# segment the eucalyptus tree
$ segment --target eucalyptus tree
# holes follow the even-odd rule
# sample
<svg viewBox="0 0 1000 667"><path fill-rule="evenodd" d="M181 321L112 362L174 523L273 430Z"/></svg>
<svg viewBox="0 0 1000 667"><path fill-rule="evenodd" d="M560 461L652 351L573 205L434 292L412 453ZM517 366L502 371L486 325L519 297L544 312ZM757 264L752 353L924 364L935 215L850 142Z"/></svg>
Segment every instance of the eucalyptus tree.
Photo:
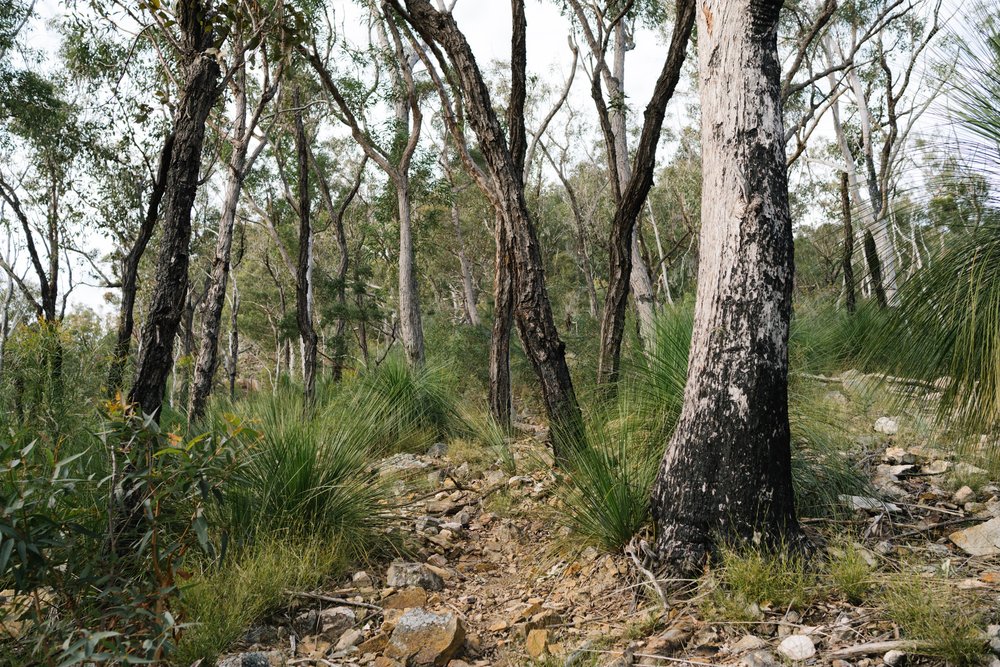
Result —
<svg viewBox="0 0 1000 667"><path fill-rule="evenodd" d="M566 359L564 346L557 332L546 287L537 233L524 196L524 167L529 141L524 125L524 103L526 92L526 23L523 0L512 1L511 89L507 133L501 127L499 114L471 48L448 8L435 9L427 0L407 0L404 5L394 1L393 8L417 33L421 41L411 35L411 43L422 60L441 99L444 119L469 173L492 202L497 218L497 290L504 290L510 302L509 310L496 303L495 319L510 317L517 323L525 351L538 377L554 437L553 444L557 456L564 456L566 447L576 447L583 439L583 422ZM470 125L477 139L485 170L470 155L464 136L465 121ZM509 420L509 399L504 406L498 400L493 410ZM495 390L491 376L491 394Z"/></svg>
<svg viewBox="0 0 1000 667"><path fill-rule="evenodd" d="M423 121L420 94L413 71L419 57L408 48L391 16L387 16L373 2L369 7L375 38L369 46L368 55L378 71L369 73L375 82L372 87L358 81L348 82L350 88L345 92L345 83L331 73L328 47L325 58L314 41L305 53L329 98L331 112L349 131L369 159L385 173L395 190L399 228L398 287L398 304L401 335L406 356L410 365L419 366L424 363L425 353L413 234L413 211L410 168L419 143ZM390 97L393 121L390 127L388 140L379 141L370 130L366 107L374 102L373 97L379 90L379 74L387 71L391 83ZM359 88L365 91L361 96L356 95ZM329 35L331 43L336 35Z"/></svg>
<svg viewBox="0 0 1000 667"><path fill-rule="evenodd" d="M644 121L634 158L629 161L624 84L626 51L631 48L628 24L636 19L638 10L655 11L658 4L637 8L635 2L605 2L593 4L589 9L579 0L567 0L576 17L592 58L591 90L601 125L617 208L612 223L609 244L610 254L608 284L601 324L601 345L598 369L598 382L611 383L617 380L629 285L634 297L642 337L647 345L653 340L655 322L653 289L648 269L640 252L636 225L652 184L656 152L666 108L679 81L689 39L694 23L695 3L688 0L676 0L673 29L665 60L644 115ZM614 45L614 62L609 65L607 56L612 40ZM608 100L602 89L602 81L607 89Z"/></svg>
<svg viewBox="0 0 1000 667"><path fill-rule="evenodd" d="M251 89L246 58L240 55L228 83L233 96L232 118L227 138L230 152L226 170L226 182L209 280L209 286L202 310L200 341L190 396L188 421L197 421L203 415L218 364L218 351L221 322L230 271L230 259L235 225L243 182L265 146L267 133L257 140L251 152L251 142L264 113L280 85L286 61L279 44L274 50L277 62L272 64L272 56L268 48L260 49L259 79L256 92ZM280 35L281 9L275 13L243 12L243 18L229 34L233 52L241 54L255 47L254 42ZM256 101L248 105L248 97L256 93ZM233 306L238 303L234 286Z"/></svg>
<svg viewBox="0 0 1000 667"><path fill-rule="evenodd" d="M696 573L717 539L758 543L770 547L794 545L799 535L792 486L787 391L788 369L787 349L793 278L792 226L789 210L784 133L780 101L780 63L776 44L781 0L707 0L698 6L698 38L703 186L700 258L694 326L682 411L654 484L651 505L657 528L656 558L682 571Z"/></svg>
<svg viewBox="0 0 1000 667"><path fill-rule="evenodd" d="M162 236L155 274L155 284L142 331L135 378L127 398L145 413L158 419L172 362L173 345L187 296L191 212L198 186L206 121L221 92L221 69L215 54L221 43L207 6L202 0L178 0L171 15L164 9L150 8L154 21L162 27L164 36L174 49L181 67L173 123L173 146L167 166L162 207Z"/></svg>

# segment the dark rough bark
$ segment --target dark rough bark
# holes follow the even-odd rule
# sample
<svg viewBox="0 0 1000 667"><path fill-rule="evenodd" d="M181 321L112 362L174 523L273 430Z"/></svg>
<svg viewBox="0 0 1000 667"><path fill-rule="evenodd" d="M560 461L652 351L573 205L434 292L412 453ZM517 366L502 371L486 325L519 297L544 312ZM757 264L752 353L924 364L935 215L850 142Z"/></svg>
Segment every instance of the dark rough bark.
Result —
<svg viewBox="0 0 1000 667"><path fill-rule="evenodd" d="M511 263L513 255L513 249L501 221L497 219L495 277L494 284L494 318L491 333L489 360L489 382L488 401L491 414L496 423L506 429L512 427L512 403L509 352L510 338L513 320L513 280Z"/></svg>
<svg viewBox="0 0 1000 667"><path fill-rule="evenodd" d="M524 198L523 163L516 165L511 149L519 150L516 142L508 145L483 78L470 46L450 14L438 12L425 0L406 0L406 11L396 3L397 8L427 43L440 45L447 54L457 83L463 94L469 123L476 135L496 198L497 212L510 239L514 293L513 311L527 356L539 378L554 438L553 445L557 457L562 455L564 447L573 447L584 439L583 422L565 357L565 346L558 335L544 282L544 271L536 232ZM513 0L515 18L519 11L520 0ZM515 32L524 25L514 21ZM512 81L524 74L514 71ZM438 57L444 56L435 48Z"/></svg>
<svg viewBox="0 0 1000 667"><path fill-rule="evenodd" d="M667 57L644 115L644 123L635 158L631 177L617 205L609 240L609 265L608 284L601 324L601 344L598 369L598 382L611 383L617 380L620 362L620 353L632 267L632 241L636 223L653 182L656 152L666 108L678 83L695 17L695 4L693 0L677 0L675 23Z"/></svg>
<svg viewBox="0 0 1000 667"><path fill-rule="evenodd" d="M662 564L683 572L696 572L719 539L774 548L798 542L800 533L794 511L787 398L787 346L793 275L793 243L788 201L776 36L781 0L704 0L699 7L698 38L703 158L703 215L695 322L682 412L655 481L651 504L657 531L656 549Z"/></svg>
<svg viewBox="0 0 1000 667"><path fill-rule="evenodd" d="M210 27L201 23L207 9L199 0L189 0L180 4L177 11L182 32L185 52L184 81L177 104L173 122L174 144L168 168L163 205L163 236L155 274L155 285L144 325L135 381L129 395L129 400L145 413L159 417L167 379L172 365L172 350L188 287L189 244L191 233L191 211L196 194L207 118L219 95L220 68L214 56L205 52L213 46L214 36Z"/></svg>
<svg viewBox="0 0 1000 667"><path fill-rule="evenodd" d="M853 269L854 235L850 199L848 177L847 172L842 172L840 185L842 210L844 219L844 233L842 267L844 277L846 308L851 313L856 311L856 301L855 282Z"/></svg>
<svg viewBox="0 0 1000 667"><path fill-rule="evenodd" d="M157 174L153 184L147 209L138 233L128 253L122 263L121 290L121 300L115 345L107 379L107 395L112 398L123 386L125 369L131 350L131 344L134 328L134 312L139 264L154 230L166 185L167 173L170 162L174 138L172 133L166 137L161 154Z"/></svg>
<svg viewBox="0 0 1000 667"><path fill-rule="evenodd" d="M296 91L294 99L295 112L295 139L298 162L298 189L299 247L296 277L296 303L297 321L302 344L303 384L306 403L310 404L314 398L318 345L318 336L313 326L312 317L312 288L311 284L312 250L313 242L310 215L310 201L308 179L309 171L308 148L298 91Z"/></svg>

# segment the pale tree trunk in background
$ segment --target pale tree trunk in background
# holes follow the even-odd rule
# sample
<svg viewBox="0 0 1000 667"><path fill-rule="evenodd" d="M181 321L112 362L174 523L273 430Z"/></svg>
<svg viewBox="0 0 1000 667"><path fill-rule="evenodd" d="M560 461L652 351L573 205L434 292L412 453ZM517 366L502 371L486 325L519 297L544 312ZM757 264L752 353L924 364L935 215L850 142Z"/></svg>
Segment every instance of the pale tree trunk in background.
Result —
<svg viewBox="0 0 1000 667"><path fill-rule="evenodd" d="M632 172L628 144L627 125L624 88L625 56L627 50L624 21L619 21L615 29L614 41L615 53L613 73L615 89L610 91L612 99L619 101L611 108L610 121L616 147L616 169L620 191L624 192L632 176ZM634 300L639 326L640 337L647 350L653 341L656 318L656 304L649 272L640 251L638 238L640 217L637 216L632 232L630 246L631 260L630 285Z"/></svg>
<svg viewBox="0 0 1000 667"><path fill-rule="evenodd" d="M880 306L887 307L888 301L883 275L883 269L886 259L880 252L877 237L880 233L872 201L866 201L859 183L854 156L849 144L841 121L839 100L834 100L830 107L832 124L848 178L849 189L854 201L854 207L862 219L861 235L863 240L863 249L868 269L867 281ZM822 43L828 64L833 61L829 39L824 39ZM835 76L832 72L827 78L833 91L837 84ZM894 262L890 252L889 261ZM887 230L881 229L882 234Z"/></svg>
<svg viewBox="0 0 1000 667"><path fill-rule="evenodd" d="M298 161L298 195L297 204L299 220L299 243L298 260L296 268L296 309L301 345L302 372L305 402L307 406L312 404L315 394L318 348L318 337L313 325L312 311L313 305L313 287L312 282L313 260L313 239L310 216L310 201L308 180L309 168L307 141L298 90L296 90L293 104L296 109L295 118L295 142Z"/></svg>
<svg viewBox="0 0 1000 667"><path fill-rule="evenodd" d="M465 252L463 235L461 228L460 212L457 202L453 201L451 205L451 216L458 246L458 256L460 263L463 287L464 305L467 322L475 327L480 326L481 322L478 314L477 303L471 264ZM453 191L453 197L457 194Z"/></svg>
<svg viewBox="0 0 1000 667"><path fill-rule="evenodd" d="M667 266L660 235L659 227L655 217L651 201L647 197L646 206L648 211L656 245L659 263L659 273L660 281L667 303L672 305L673 301L669 286L667 275Z"/></svg>
<svg viewBox="0 0 1000 667"><path fill-rule="evenodd" d="M885 213L882 209L883 197L875 168L871 124L871 115L864 87L855 67L848 68L846 75L856 98L862 135L862 143L869 202L873 224L871 230L875 243L881 267L882 283L887 304L891 306L898 305L895 246L885 218Z"/></svg>
<svg viewBox="0 0 1000 667"><path fill-rule="evenodd" d="M215 35L200 21L207 9L199 0L190 0L179 4L177 12L183 33L183 47L186 51L183 84L176 106L173 123L174 144L168 169L163 205L163 234L149 309L142 331L142 340L135 379L129 395L129 403L136 403L141 411L158 419L168 376L172 366L172 350L188 287L189 244L191 233L191 212L198 186L200 165L207 118L219 95L220 67L214 56L206 53L215 43Z"/></svg>
<svg viewBox="0 0 1000 667"><path fill-rule="evenodd" d="M302 50L319 76L322 85L340 112L340 121L351 130L352 136L365 153L388 176L396 190L400 235L399 277L398 281L400 333L408 363L412 366L423 365L425 355L412 229L412 214L409 187L409 169L419 140L422 124L422 113L412 67L417 57L405 51L398 29L391 19L380 15L373 9L376 30L381 46L393 55L390 74L399 93L392 102L399 138L406 139L397 159L394 150L387 150L376 146L351 109L315 47L309 52Z"/></svg>
<svg viewBox="0 0 1000 667"><path fill-rule="evenodd" d="M232 291L230 316L229 349L226 368L228 377L229 391L230 400L234 400L236 395L235 390L237 375L239 348L239 337L238 320L240 305L240 299L235 273L232 277Z"/></svg>
<svg viewBox="0 0 1000 667"><path fill-rule="evenodd" d="M400 333L408 363L415 367L423 365L425 356L424 342L416 270L416 261L412 235L411 204L409 196L409 177L404 171L399 174L396 185L398 212L400 226L399 275L399 299Z"/></svg>
<svg viewBox="0 0 1000 667"><path fill-rule="evenodd" d="M717 539L742 541L772 548L797 541L799 530L794 511L787 398L787 348L793 277L793 242L788 200L776 36L781 0L702 0L697 14L703 163L702 224L697 298L693 335L682 412L655 481L651 504L657 527L656 556L675 572L697 572Z"/></svg>

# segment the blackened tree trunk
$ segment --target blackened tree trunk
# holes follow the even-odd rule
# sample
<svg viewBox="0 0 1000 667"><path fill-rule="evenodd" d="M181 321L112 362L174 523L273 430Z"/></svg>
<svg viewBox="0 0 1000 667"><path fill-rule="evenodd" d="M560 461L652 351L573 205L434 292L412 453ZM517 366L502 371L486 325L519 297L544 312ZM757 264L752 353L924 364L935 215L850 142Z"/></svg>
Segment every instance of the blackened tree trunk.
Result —
<svg viewBox="0 0 1000 667"><path fill-rule="evenodd" d="M214 54L208 53L215 41L211 26L202 22L208 8L199 0L187 0L180 3L177 9L184 51L184 78L173 121L174 144L168 168L163 206L163 234L149 310L144 324L135 380L129 395L129 401L158 420L172 360L171 354L188 287L189 244L191 233L191 211L196 194L207 118L219 95L220 68Z"/></svg>
<svg viewBox="0 0 1000 667"><path fill-rule="evenodd" d="M661 464L651 500L657 531L656 547L661 563L686 572L696 571L716 540L755 541L770 547L796 542L800 533L794 511L787 398L787 347L793 275L793 241L788 199L776 36L781 0L704 0L698 7L698 39L703 159L702 227L695 322L683 406L679 421Z"/></svg>
<svg viewBox="0 0 1000 667"><path fill-rule="evenodd" d="M309 172L308 147L299 95L297 90L294 97L295 115L295 141L298 160L298 189L299 243L298 259L296 269L296 304L297 320L302 348L302 360L304 395L307 405L311 404L314 398L318 350L318 336L313 326L312 313L312 264L313 242L310 215L310 197L308 180Z"/></svg>
<svg viewBox="0 0 1000 667"><path fill-rule="evenodd" d="M131 345L134 329L134 314L139 264L154 231L166 185L167 171L170 163L174 137L172 133L166 137L160 158L157 174L153 183L147 210L131 248L122 263L121 284L121 299L115 344L107 379L107 395L112 398L123 386L125 370L131 350Z"/></svg>
<svg viewBox="0 0 1000 667"><path fill-rule="evenodd" d="M553 435L553 448L557 457L562 457L567 449L584 441L583 421L565 356L565 347L556 328L544 280L544 271L536 231L524 198L523 163L525 154L523 134L523 115L511 130L511 139L508 143L472 50L451 14L435 10L427 0L405 0L406 10L396 4L397 9L427 43L441 45L454 69L454 80L462 91L468 120L478 140L492 187L494 205L510 244L510 257L513 280L513 313L525 351L539 379ZM525 26L523 0L511 0L514 28L512 62L512 104L525 76L524 37Z"/></svg>
<svg viewBox="0 0 1000 667"><path fill-rule="evenodd" d="M844 277L846 307L849 313L854 313L856 309L856 298L853 268L854 239L848 177L846 172L841 172L841 180L840 187L842 210L844 221L843 251L842 266Z"/></svg>

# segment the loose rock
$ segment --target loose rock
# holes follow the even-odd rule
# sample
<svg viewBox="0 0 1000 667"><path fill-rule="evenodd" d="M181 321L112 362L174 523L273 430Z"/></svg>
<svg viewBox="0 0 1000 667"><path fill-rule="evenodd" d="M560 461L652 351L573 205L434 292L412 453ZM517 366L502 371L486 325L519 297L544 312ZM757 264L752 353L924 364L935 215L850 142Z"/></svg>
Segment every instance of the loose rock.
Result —
<svg viewBox="0 0 1000 667"><path fill-rule="evenodd" d="M416 587L431 591L438 591L443 590L444 586L443 580L426 565L422 563L394 562L389 567L387 573L387 585L394 588L407 588Z"/></svg>
<svg viewBox="0 0 1000 667"><path fill-rule="evenodd" d="M967 529L956 531L948 537L967 554L974 556L992 556L1000 554L1000 518L995 518Z"/></svg>
<svg viewBox="0 0 1000 667"><path fill-rule="evenodd" d="M783 640L779 645L777 649L778 653L790 660L797 661L805 660L815 655L816 651L815 646L812 639L805 635L790 635Z"/></svg>
<svg viewBox="0 0 1000 667"><path fill-rule="evenodd" d="M385 656L402 661L413 667L440 667L447 664L449 660L456 656L465 639L465 625L455 614L440 614L432 613L422 608L415 608L406 611L397 621L385 650Z"/></svg>
<svg viewBox="0 0 1000 667"><path fill-rule="evenodd" d="M874 424L874 431L887 435L895 435L899 429L899 424L895 419L888 417L879 417ZM902 463L905 461L899 461Z"/></svg>

